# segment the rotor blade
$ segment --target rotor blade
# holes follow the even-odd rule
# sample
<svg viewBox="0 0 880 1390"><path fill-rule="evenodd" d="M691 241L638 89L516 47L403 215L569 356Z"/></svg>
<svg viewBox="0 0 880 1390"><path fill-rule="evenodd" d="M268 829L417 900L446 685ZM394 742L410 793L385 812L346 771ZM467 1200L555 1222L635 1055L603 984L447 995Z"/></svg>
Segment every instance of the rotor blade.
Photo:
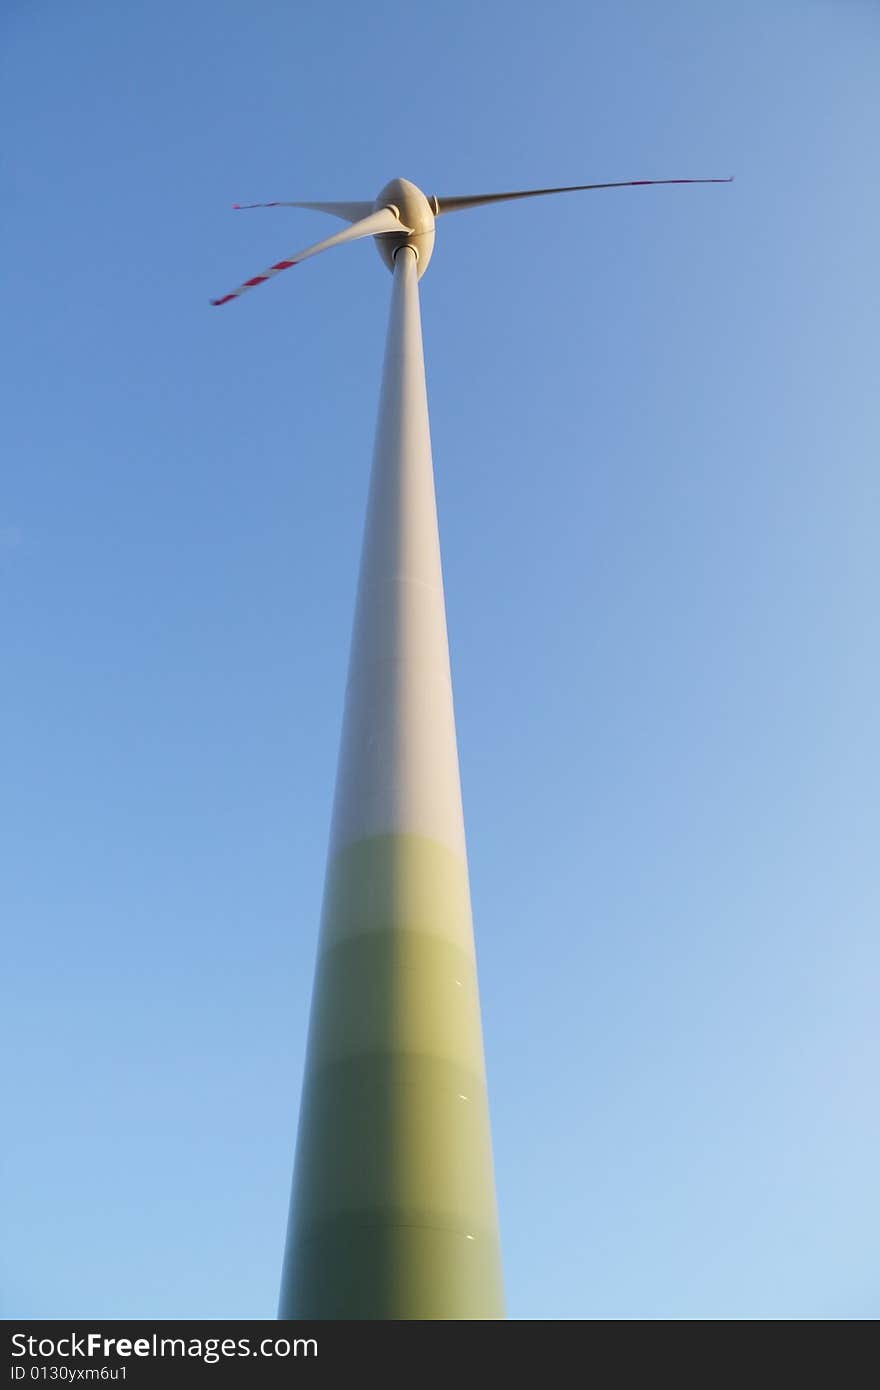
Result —
<svg viewBox="0 0 880 1390"><path fill-rule="evenodd" d="M730 178L640 180L532 190L513 192L452 197L433 197L435 215L464 210L482 205L505 201L568 192L625 187L707 183L728 183L734 180Z"/></svg>
<svg viewBox="0 0 880 1390"><path fill-rule="evenodd" d="M260 274L246 281L232 292L210 302L215 306L220 306L238 297L246 291L259 285L286 269L335 246L369 236L374 236L389 233L409 233L412 229L403 225L398 216L388 208L384 208L356 222L349 228L339 232L328 238L276 263Z"/></svg>
<svg viewBox="0 0 880 1390"><path fill-rule="evenodd" d="M295 207L324 212L338 217L343 220L353 223L369 215L373 208L373 204L367 201L359 202L289 202L276 201L245 205L233 204L233 210L248 210L258 208Z"/></svg>

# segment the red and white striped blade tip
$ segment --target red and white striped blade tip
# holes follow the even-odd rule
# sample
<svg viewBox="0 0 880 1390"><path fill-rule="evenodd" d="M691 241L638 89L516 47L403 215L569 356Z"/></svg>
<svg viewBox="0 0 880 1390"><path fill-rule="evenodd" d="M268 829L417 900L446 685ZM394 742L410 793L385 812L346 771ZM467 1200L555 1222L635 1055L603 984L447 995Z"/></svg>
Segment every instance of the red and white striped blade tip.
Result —
<svg viewBox="0 0 880 1390"><path fill-rule="evenodd" d="M229 293L224 296L210 301L212 306L220 306L238 297L246 290L265 282L275 274L298 263L298 257L277 262L262 274L250 278L234 291Z"/></svg>

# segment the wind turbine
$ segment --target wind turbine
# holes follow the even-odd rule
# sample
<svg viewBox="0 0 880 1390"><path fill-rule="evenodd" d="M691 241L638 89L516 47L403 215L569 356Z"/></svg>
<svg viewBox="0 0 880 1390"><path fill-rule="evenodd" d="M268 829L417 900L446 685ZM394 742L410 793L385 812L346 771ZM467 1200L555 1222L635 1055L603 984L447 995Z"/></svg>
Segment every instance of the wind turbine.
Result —
<svg viewBox="0 0 880 1390"><path fill-rule="evenodd" d="M721 183L730 179L643 180L459 197L429 197L405 179L388 183L373 202L275 202L248 207L297 207L330 213L351 226L275 264L213 303L220 306L315 254L370 235L394 278L346 696L278 1317L282 1319L492 1319L504 1317L502 1269L426 392L418 288L433 253L436 217L492 203L556 193L662 184Z"/></svg>

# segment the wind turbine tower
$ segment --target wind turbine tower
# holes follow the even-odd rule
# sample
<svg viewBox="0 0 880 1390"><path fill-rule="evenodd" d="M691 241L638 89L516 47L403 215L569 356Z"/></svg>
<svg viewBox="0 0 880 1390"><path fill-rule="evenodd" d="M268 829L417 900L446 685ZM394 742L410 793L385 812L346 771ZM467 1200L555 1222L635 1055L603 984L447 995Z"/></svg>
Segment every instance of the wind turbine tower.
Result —
<svg viewBox="0 0 880 1390"><path fill-rule="evenodd" d="M221 305L303 260L338 244L372 235L394 277L346 694L279 1310L281 1319L495 1319L504 1317L504 1295L488 1104L423 356L418 283L431 261L437 217L481 205L544 194L660 183L717 183L722 179L649 180L461 197L428 197L405 179L389 182L374 202L249 204L308 208L335 215L350 224L346 230L276 264L215 302Z"/></svg>

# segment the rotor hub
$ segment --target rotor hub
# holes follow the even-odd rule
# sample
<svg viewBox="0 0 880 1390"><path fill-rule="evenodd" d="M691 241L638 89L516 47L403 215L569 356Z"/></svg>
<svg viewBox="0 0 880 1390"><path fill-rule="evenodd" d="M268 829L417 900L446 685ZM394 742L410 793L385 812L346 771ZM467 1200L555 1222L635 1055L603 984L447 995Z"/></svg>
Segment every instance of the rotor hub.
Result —
<svg viewBox="0 0 880 1390"><path fill-rule="evenodd" d="M419 279L424 274L433 252L435 211L426 195L410 181L398 178L391 181L379 192L374 204L374 210L390 207L396 210L405 227L413 228L411 232L381 234L374 239L381 257L389 269L393 269L395 255L402 246L411 246L416 252Z"/></svg>

